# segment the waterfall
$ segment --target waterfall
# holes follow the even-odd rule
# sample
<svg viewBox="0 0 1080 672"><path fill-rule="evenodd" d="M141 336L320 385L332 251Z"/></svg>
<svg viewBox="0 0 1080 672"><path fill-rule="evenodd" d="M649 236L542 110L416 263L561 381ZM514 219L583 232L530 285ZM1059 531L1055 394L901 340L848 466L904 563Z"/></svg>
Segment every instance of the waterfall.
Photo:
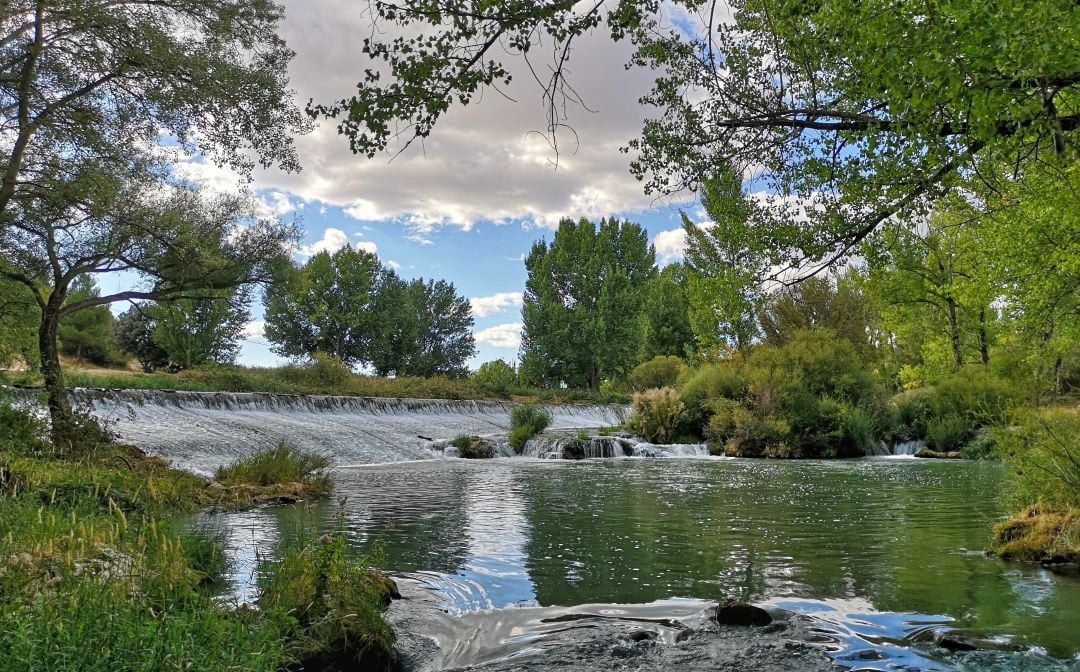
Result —
<svg viewBox="0 0 1080 672"><path fill-rule="evenodd" d="M77 389L69 391L74 405L90 409L125 441L172 461L175 465L205 474L252 450L286 440L304 449L324 453L338 466L441 458L447 441L460 434L506 437L512 403L497 401L414 399L249 393ZM620 424L627 411L618 405L545 405L552 418L552 429L595 428ZM36 393L16 391L15 396L27 402L36 398Z"/></svg>
<svg viewBox="0 0 1080 672"><path fill-rule="evenodd" d="M913 456L921 449L925 447L925 443L920 440L913 440L900 443L894 444L891 453L894 456Z"/></svg>
<svg viewBox="0 0 1080 672"><path fill-rule="evenodd" d="M559 432L545 433L528 440L521 456L542 459L591 459L628 457L649 458L709 457L707 444L654 444L646 442L639 437L611 436L591 436L587 438L567 435Z"/></svg>

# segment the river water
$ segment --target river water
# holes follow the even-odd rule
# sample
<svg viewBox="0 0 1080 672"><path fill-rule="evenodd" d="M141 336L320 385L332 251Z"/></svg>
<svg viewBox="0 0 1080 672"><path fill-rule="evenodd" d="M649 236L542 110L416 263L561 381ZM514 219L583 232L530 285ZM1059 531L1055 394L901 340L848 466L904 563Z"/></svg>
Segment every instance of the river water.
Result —
<svg viewBox="0 0 1080 672"><path fill-rule="evenodd" d="M252 591L250 576L257 555L269 553L277 540L300 531L342 529L359 552L382 548L384 569L425 585L446 613L481 633L533 608L556 610L598 604L674 612L732 597L811 616L827 636L829 653L839 666L864 670L1080 670L1080 579L1033 566L1005 562L983 555L992 524L1004 514L998 501L1005 471L996 464L877 458L846 461L798 462L728 459L613 459L576 462L517 459L474 461L451 459L339 469L333 501L212 516L203 522L227 533L239 592ZM956 653L931 645L929 634L952 630L999 645L1005 651ZM513 637L528 639L527 626L515 623Z"/></svg>

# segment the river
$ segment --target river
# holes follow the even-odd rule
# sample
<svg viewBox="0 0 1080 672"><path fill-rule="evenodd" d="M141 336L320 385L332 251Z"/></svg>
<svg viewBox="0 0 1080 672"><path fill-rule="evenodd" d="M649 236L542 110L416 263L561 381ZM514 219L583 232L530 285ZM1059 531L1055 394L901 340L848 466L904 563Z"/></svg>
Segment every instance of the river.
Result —
<svg viewBox="0 0 1080 672"><path fill-rule="evenodd" d="M203 522L227 532L236 563L237 591L248 591L257 548L264 554L280 537L303 530L342 528L358 551L381 547L385 569L421 584L458 624L452 636L460 641L501 626L510 634L468 651L453 662L466 665L509 654L538 638L555 636L540 630L574 606L603 604L650 610L649 618L660 622L666 609L673 620L689 607L734 598L811 616L826 635L826 649L839 666L867 670L1080 670L1080 581L1076 577L985 556L990 527L1003 513L998 500L1005 472L997 464L876 458L846 461L794 462L730 459L622 459L575 462L514 459L475 461L451 459L339 469L334 501L213 516ZM951 652L930 644L929 633L955 631L999 645L1003 652ZM514 613L527 614L539 607L547 617L514 622Z"/></svg>

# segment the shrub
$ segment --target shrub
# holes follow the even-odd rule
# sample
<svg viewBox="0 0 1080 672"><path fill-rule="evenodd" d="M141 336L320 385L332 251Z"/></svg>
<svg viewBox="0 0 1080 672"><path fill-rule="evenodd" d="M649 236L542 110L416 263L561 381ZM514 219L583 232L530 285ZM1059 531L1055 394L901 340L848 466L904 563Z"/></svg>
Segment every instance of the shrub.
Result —
<svg viewBox="0 0 1080 672"><path fill-rule="evenodd" d="M891 401L891 406L895 409L897 425L895 429L898 438L910 440L926 436L927 424L935 414L935 391L931 388L914 388L895 395Z"/></svg>
<svg viewBox="0 0 1080 672"><path fill-rule="evenodd" d="M250 485L265 486L295 482L311 482L316 483L326 480L326 476L320 472L329 466L329 460L325 455L304 451L293 445L283 441L272 448L257 451L226 466L220 467L215 474L216 480L227 485Z"/></svg>
<svg viewBox="0 0 1080 672"><path fill-rule="evenodd" d="M512 366L501 359L482 363L472 378L472 381L477 388L497 395L504 396L508 394L517 381L517 375L515 370Z"/></svg>
<svg viewBox="0 0 1080 672"><path fill-rule="evenodd" d="M958 451L971 437L972 428L970 420L959 415L951 414L933 418L928 422L925 440L928 448L941 452L947 452Z"/></svg>
<svg viewBox="0 0 1080 672"><path fill-rule="evenodd" d="M1000 455L997 444L993 436L985 430L980 430L975 437L962 446L960 450L962 459L977 460L991 460L998 459Z"/></svg>
<svg viewBox="0 0 1080 672"><path fill-rule="evenodd" d="M731 399L720 398L708 401L708 409L710 416L706 430L711 452L721 452L726 442L737 435L740 427L748 424L751 420L751 412L740 403Z"/></svg>
<svg viewBox="0 0 1080 672"><path fill-rule="evenodd" d="M679 433L679 425L683 418L685 408L679 397L679 393L672 387L663 387L635 393L632 402L633 414L627 423L630 428L641 435L648 441L654 443L670 443Z"/></svg>
<svg viewBox="0 0 1080 672"><path fill-rule="evenodd" d="M460 451L469 448L472 444L472 440L470 436L462 434L457 436L451 441L451 445Z"/></svg>
<svg viewBox="0 0 1080 672"><path fill-rule="evenodd" d="M323 353L314 353L311 363L299 370L302 379L307 383L329 391L336 391L346 386L354 376L351 371L343 362Z"/></svg>
<svg viewBox="0 0 1080 672"><path fill-rule="evenodd" d="M745 381L732 362L721 364L706 364L686 374L680 393L680 398L685 408L685 419L686 429L693 433L700 434L707 423L710 412L708 404L713 400L722 399L741 400L746 392Z"/></svg>
<svg viewBox="0 0 1080 672"><path fill-rule="evenodd" d="M45 428L42 422L30 413L13 407L5 401L0 400L0 443L0 452L21 455L43 453L49 449L45 439Z"/></svg>
<svg viewBox="0 0 1080 672"><path fill-rule="evenodd" d="M631 388L635 391L675 386L686 365L680 357L670 356L658 356L635 367L630 373L628 377Z"/></svg>
<svg viewBox="0 0 1080 672"><path fill-rule="evenodd" d="M391 582L372 568L375 558L349 559L345 538L341 535L325 535L318 539L309 537L289 544L280 552L277 560L260 567L260 584L259 609L270 613L281 621L288 637L292 656L305 669L342 669L341 663L347 663L360 669L389 669L393 654L394 633L381 615L393 591Z"/></svg>
<svg viewBox="0 0 1080 672"><path fill-rule="evenodd" d="M841 416L842 444L842 452L853 455L866 455L874 452L878 444L879 438L877 430L877 424L872 414L861 407L853 406L847 408Z"/></svg>
<svg viewBox="0 0 1080 672"><path fill-rule="evenodd" d="M548 427L551 422L551 415L543 406L536 404L523 404L514 406L511 411L509 444L519 453L523 450L527 441L534 436Z"/></svg>
<svg viewBox="0 0 1080 672"><path fill-rule="evenodd" d="M729 456L752 457L776 457L783 458L796 457L786 439L790 432L790 426L781 418L773 416L760 416L753 413L748 413L738 417L734 436L726 442L724 453Z"/></svg>
<svg viewBox="0 0 1080 672"><path fill-rule="evenodd" d="M1011 494L1017 508L1041 503L1043 507L1056 510L1080 509L1080 408L1053 408L1036 411L1025 411L1013 419L1014 425L1007 428L996 428L992 434L1013 474Z"/></svg>
<svg viewBox="0 0 1080 672"><path fill-rule="evenodd" d="M984 427L1000 423L1007 409L1017 398L1017 393L1007 382L994 376L985 366L969 366L941 379L935 387L935 397L934 410L937 415L942 416L952 414L968 418L970 427Z"/></svg>

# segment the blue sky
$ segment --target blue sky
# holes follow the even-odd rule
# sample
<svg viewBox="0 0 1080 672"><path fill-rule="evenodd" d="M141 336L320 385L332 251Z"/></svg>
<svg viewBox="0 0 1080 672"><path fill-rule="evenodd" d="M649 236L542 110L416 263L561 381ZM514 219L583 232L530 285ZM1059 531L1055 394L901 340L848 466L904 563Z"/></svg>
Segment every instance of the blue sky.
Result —
<svg viewBox="0 0 1080 672"><path fill-rule="evenodd" d="M662 262L679 257L682 240L677 208L681 206L700 218L694 194L684 194L661 201L644 193L641 184L628 173L631 156L619 150L639 134L648 112L638 101L653 85L652 73L624 67L631 54L626 45L614 46L602 31L574 42L568 76L586 105L568 105L565 122L574 130L559 137L561 151L557 156L541 132L547 127L541 89L521 62L507 61L515 81L500 94L489 91L468 107L453 106L428 138L407 148L392 146L385 155L369 159L353 155L330 120L295 141L303 171L291 174L259 169L248 187L260 199L262 215L298 216L306 233L297 262L303 262L303 253L339 247L346 242L373 251L403 276L451 280L461 294L474 300L478 354L469 364L474 367L493 358L516 359L516 326L520 324L520 297L526 278L522 259L535 239L551 236L560 218L619 216L647 227ZM366 3L349 0L285 0L285 20L279 32L296 54L288 72L300 107L310 100L328 101L350 96L363 69L374 66L361 53L360 40L372 30ZM236 190L237 176L198 158L182 162L177 172L211 190ZM239 361L246 365L277 363L262 335L258 305Z"/></svg>

